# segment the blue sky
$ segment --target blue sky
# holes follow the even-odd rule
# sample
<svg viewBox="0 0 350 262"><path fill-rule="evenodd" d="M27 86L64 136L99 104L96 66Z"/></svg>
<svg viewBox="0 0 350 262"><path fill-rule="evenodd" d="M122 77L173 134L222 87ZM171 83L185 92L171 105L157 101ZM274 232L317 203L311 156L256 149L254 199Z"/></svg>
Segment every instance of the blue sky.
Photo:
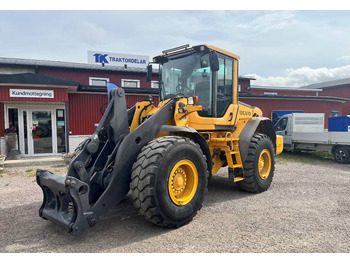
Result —
<svg viewBox="0 0 350 262"><path fill-rule="evenodd" d="M256 77L255 84L296 87L324 81L350 77L350 11L326 11L278 10L264 11L255 10L241 11L234 10L226 11L214 10L208 11L174 10L164 11L148 11L142 10L122 11L9 11L1 10L0 15L0 56L75 62L87 62L87 50L97 50L109 52L155 56L165 49L185 44L193 45L205 43L220 47L241 56L240 67L240 75Z"/></svg>

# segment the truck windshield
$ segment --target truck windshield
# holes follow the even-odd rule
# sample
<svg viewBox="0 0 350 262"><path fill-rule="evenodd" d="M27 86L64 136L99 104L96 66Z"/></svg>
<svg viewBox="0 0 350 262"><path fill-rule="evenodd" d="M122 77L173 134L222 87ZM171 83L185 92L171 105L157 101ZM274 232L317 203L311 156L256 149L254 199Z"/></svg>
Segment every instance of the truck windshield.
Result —
<svg viewBox="0 0 350 262"><path fill-rule="evenodd" d="M284 118L280 119L275 126L275 131L282 131L286 129L288 121L288 118Z"/></svg>
<svg viewBox="0 0 350 262"><path fill-rule="evenodd" d="M168 57L168 61L160 65L160 81L161 95L163 100L170 98L176 95L182 95L186 97L193 96L198 96L198 104L203 106L203 111L197 113L203 116L211 116L212 112L212 75L210 70L209 57L210 55L196 52L188 52L190 53L176 55Z"/></svg>

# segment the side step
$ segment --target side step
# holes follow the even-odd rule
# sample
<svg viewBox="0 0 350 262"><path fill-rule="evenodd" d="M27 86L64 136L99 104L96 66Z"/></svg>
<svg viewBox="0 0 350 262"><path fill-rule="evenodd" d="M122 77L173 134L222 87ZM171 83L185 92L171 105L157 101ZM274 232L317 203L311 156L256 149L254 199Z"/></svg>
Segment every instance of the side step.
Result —
<svg viewBox="0 0 350 262"><path fill-rule="evenodd" d="M234 169L243 169L243 165L238 147L235 143L233 146L233 151L226 151L226 157L229 169L229 177L231 180L232 178L235 183L240 181L244 180L243 171L241 171L239 172L240 176L237 176L234 171ZM233 162L233 156L235 157L236 163Z"/></svg>

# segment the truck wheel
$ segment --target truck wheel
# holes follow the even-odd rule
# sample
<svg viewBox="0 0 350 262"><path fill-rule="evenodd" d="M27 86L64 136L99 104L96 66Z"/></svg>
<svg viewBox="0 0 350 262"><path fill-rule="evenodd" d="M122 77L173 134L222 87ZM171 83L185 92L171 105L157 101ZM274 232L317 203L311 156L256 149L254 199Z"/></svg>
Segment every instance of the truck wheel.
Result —
<svg viewBox="0 0 350 262"><path fill-rule="evenodd" d="M336 162L339 163L343 164L350 163L350 148L349 148L342 146L338 146L334 151L333 155Z"/></svg>
<svg viewBox="0 0 350 262"><path fill-rule="evenodd" d="M143 148L132 168L131 182L130 187L132 191L133 204L144 217L149 221L157 225L170 228L177 228L191 221L201 207L207 187L209 172L208 174L206 159L198 144L187 138L174 136L167 136L153 140Z"/></svg>
<svg viewBox="0 0 350 262"><path fill-rule="evenodd" d="M237 182L238 187L243 190L249 192L256 193L260 193L267 190L270 186L272 182L274 174L275 164L275 158L273 145L271 139L267 135L261 134L254 134L250 142L249 146L248 155L244 164L244 180Z"/></svg>

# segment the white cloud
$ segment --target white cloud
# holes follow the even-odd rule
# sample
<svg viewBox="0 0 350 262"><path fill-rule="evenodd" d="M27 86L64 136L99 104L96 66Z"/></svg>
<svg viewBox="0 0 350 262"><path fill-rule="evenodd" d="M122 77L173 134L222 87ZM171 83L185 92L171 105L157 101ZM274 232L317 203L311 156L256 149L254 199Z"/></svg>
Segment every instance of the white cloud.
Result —
<svg viewBox="0 0 350 262"><path fill-rule="evenodd" d="M285 70L284 76L276 76L262 77L256 74L250 74L245 76L253 77L257 80L253 82L255 85L272 86L299 87L320 82L328 81L350 77L350 65L346 65L348 66L343 66L329 69L324 67L320 68L313 69L309 67L303 67L295 69L291 68Z"/></svg>
<svg viewBox="0 0 350 262"><path fill-rule="evenodd" d="M291 26L296 23L296 19L293 19L295 15L292 11L280 11L276 12L273 12L265 13L262 15L258 16L250 22L240 24L237 26L242 28L256 31L263 32L274 30L280 30L285 28Z"/></svg>
<svg viewBox="0 0 350 262"><path fill-rule="evenodd" d="M336 61L350 62L350 55L346 55L348 56L342 56L337 58Z"/></svg>

